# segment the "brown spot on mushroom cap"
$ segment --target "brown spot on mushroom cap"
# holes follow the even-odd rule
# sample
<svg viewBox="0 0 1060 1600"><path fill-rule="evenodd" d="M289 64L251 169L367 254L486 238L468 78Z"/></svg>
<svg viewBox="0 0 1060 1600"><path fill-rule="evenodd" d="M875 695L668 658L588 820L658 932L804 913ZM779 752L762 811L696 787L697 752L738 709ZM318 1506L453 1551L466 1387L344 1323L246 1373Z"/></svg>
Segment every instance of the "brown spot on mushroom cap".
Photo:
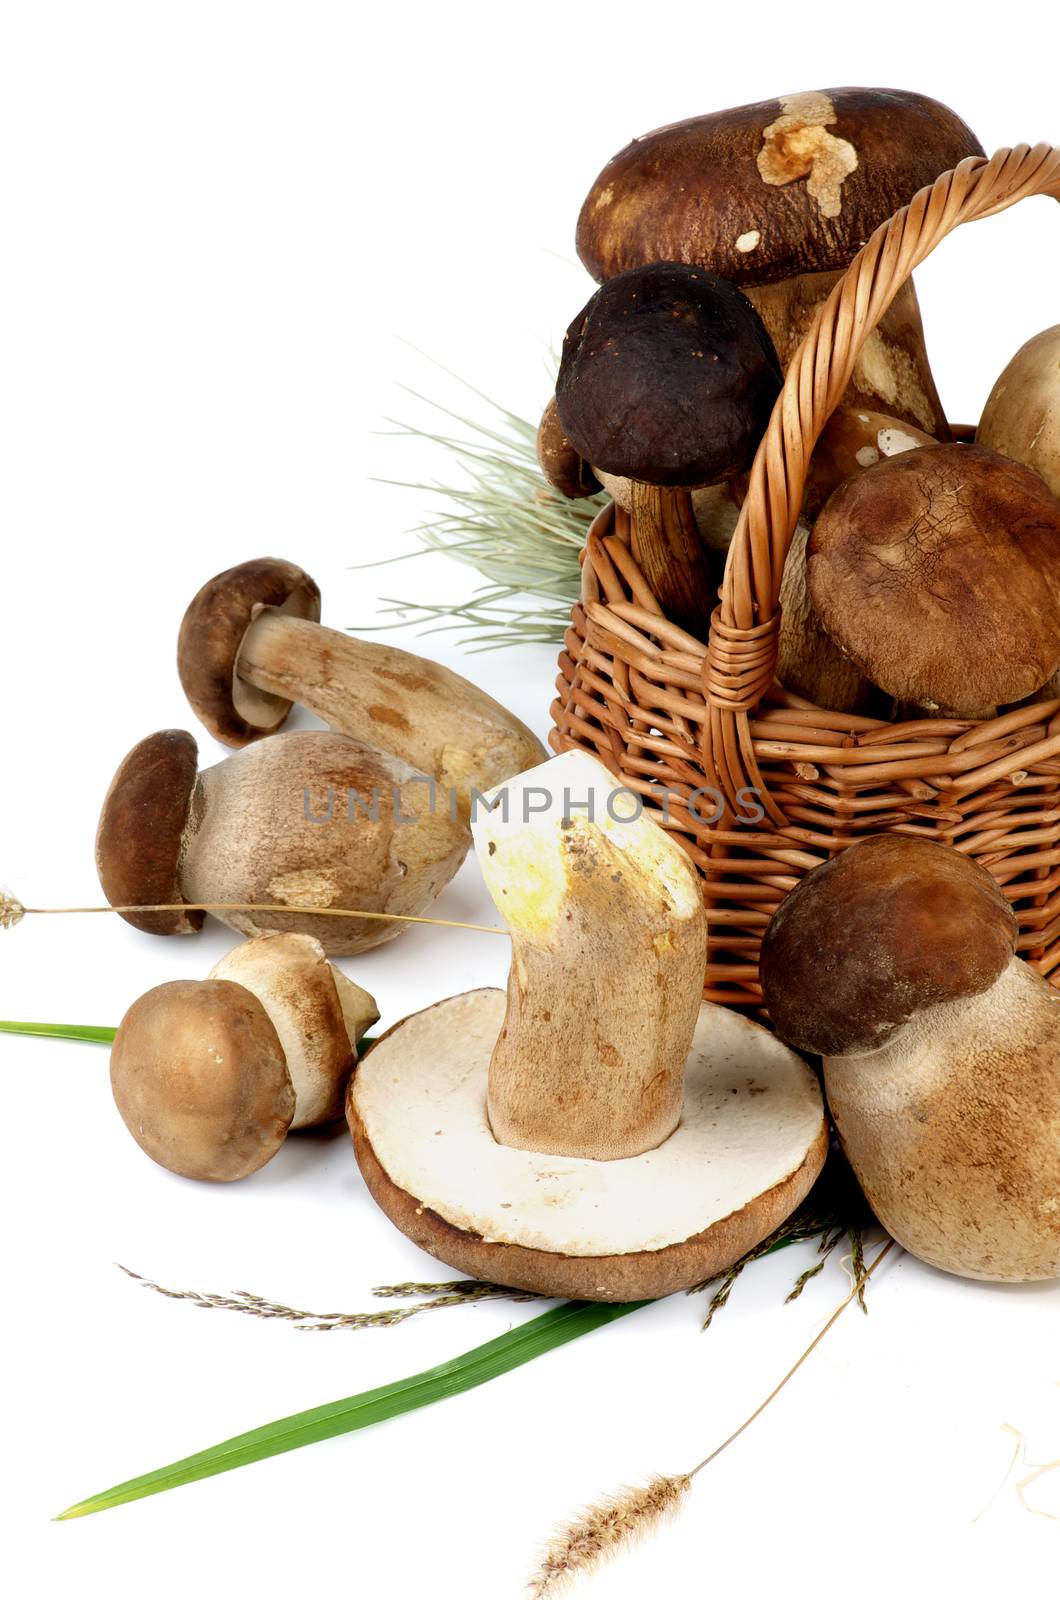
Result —
<svg viewBox="0 0 1060 1600"><path fill-rule="evenodd" d="M692 486L713 483L744 470L751 462L782 384L780 364L766 329L750 302L734 286L702 268L662 261L610 279L573 320L565 337L555 397L560 420L572 446L600 472L665 486Z"/></svg>
<svg viewBox="0 0 1060 1600"><path fill-rule="evenodd" d="M590 465L581 458L564 433L553 394L549 399L542 414L536 437L536 456L543 475L550 486L568 498L587 498L598 492L601 486Z"/></svg>
<svg viewBox="0 0 1060 1600"><path fill-rule="evenodd" d="M320 621L320 591L312 578L296 565L276 558L259 558L224 571L205 584L188 607L180 629L177 658L180 680L192 709L215 738L236 748L274 732L284 722L293 702L241 683L236 670L243 637L262 607L273 607L305 620Z"/></svg>
<svg viewBox="0 0 1060 1600"><path fill-rule="evenodd" d="M805 273L844 268L873 231L926 184L967 157L984 155L981 145L962 120L940 102L906 91L850 87L783 97L681 121L638 138L613 158L598 176L582 208L577 227L577 253L597 282L651 261L673 260L706 266L739 284L761 285ZM760 236L754 250L739 247L754 232Z"/></svg>
<svg viewBox="0 0 1060 1600"><path fill-rule="evenodd" d="M180 903L184 898L179 887L178 864L196 782L198 749L193 736L181 730L163 730L144 739L124 758L107 792L98 825L95 848L97 869L102 888L110 904L118 906ZM199 930L203 922L203 912L123 913L125 920L142 931L160 935L188 934Z"/></svg>
<svg viewBox="0 0 1060 1600"><path fill-rule="evenodd" d="M157 986L135 1002L122 1021L112 1049L110 1072L113 1097L129 1132L148 1156L162 1166L183 1176L222 1182L241 1178L265 1165L283 1142L295 1111L295 1095L278 1035L261 1002L240 984L217 980L198 982L182 980Z"/></svg>
<svg viewBox="0 0 1060 1600"><path fill-rule="evenodd" d="M830 1057L868 1053L885 1045L895 1032L926 1006L979 994L989 988L1012 958L1017 930L1011 907L985 869L947 845L903 835L882 835L861 841L812 871L781 903L767 927L761 951L760 970L766 1005L779 1035L796 1048Z"/></svg>
<svg viewBox="0 0 1060 1600"><path fill-rule="evenodd" d="M948 445L908 452L873 466L842 484L826 502L808 543L807 571L810 594L825 630L874 684L901 701L972 718L1031 694L1047 680L1060 662L1060 504L1033 472L977 446Z"/></svg>

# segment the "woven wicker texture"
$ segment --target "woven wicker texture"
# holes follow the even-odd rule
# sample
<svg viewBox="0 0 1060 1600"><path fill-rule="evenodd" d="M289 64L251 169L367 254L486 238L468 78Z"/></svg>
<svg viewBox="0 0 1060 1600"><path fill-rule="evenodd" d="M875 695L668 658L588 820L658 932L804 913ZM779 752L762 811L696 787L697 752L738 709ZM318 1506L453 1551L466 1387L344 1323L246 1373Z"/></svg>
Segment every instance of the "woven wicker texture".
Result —
<svg viewBox="0 0 1060 1600"><path fill-rule="evenodd" d="M1001 150L988 160L972 157L922 191L869 239L834 290L794 358L756 458L706 643L669 622L638 567L636 525L612 504L598 515L587 540L582 585L562 654L551 744L558 751L578 746L593 751L682 840L701 872L711 931L704 994L729 1005L761 1006L757 961L759 941L774 908L805 872L867 834L893 830L941 839L987 866L1017 910L1020 953L1060 986L1060 699L1030 705L985 722L932 719L898 722L824 710L786 691L775 679L781 576L802 504L808 467L816 441L848 386L860 349L912 271L952 229L1041 193L1060 200L1060 149L1040 145Z"/></svg>

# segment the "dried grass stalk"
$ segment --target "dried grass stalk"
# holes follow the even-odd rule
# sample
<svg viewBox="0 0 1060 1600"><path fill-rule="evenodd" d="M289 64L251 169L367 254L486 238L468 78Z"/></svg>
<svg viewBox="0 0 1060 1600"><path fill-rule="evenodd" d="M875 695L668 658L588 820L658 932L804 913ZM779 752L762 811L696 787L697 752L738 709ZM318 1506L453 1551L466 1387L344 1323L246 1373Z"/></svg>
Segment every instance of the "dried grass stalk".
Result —
<svg viewBox="0 0 1060 1600"><path fill-rule="evenodd" d="M571 1523L556 1532L543 1551L538 1567L528 1585L528 1593L533 1599L561 1592L579 1576L588 1574L606 1559L657 1529L661 1523L676 1515L692 1481L691 1474L673 1476L653 1476L646 1485L626 1488L605 1497L588 1507Z"/></svg>

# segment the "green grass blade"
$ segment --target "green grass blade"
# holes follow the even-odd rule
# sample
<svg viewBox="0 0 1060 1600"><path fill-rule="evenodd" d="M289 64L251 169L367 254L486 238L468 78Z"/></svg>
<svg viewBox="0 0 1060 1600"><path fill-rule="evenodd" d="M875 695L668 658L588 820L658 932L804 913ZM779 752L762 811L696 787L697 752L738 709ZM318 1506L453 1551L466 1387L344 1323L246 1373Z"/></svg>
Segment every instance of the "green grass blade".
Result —
<svg viewBox="0 0 1060 1600"><path fill-rule="evenodd" d="M454 1359L413 1376L274 1421L119 1485L65 1509L56 1521L84 1516L227 1471L335 1436L367 1427L474 1388L635 1310L648 1302L611 1304L567 1302Z"/></svg>
<svg viewBox="0 0 1060 1600"><path fill-rule="evenodd" d="M60 1024L0 1020L0 1033L69 1039L108 1044L113 1042L117 1030L113 1027Z"/></svg>

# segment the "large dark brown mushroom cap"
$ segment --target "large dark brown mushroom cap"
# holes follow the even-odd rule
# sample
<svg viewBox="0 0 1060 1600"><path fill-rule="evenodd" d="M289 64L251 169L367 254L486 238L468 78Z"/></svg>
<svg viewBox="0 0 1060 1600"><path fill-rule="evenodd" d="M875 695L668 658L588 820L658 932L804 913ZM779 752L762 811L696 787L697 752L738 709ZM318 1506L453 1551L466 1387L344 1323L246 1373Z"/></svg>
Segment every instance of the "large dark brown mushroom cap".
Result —
<svg viewBox="0 0 1060 1600"><path fill-rule="evenodd" d="M782 384L780 365L768 333L751 304L733 285L705 270L673 262L662 262L615 277L598 290L567 331L555 394L560 420L573 448L598 471L659 485L692 487L712 483L742 471L750 464Z"/></svg>
<svg viewBox="0 0 1060 1600"><path fill-rule="evenodd" d="M812 871L782 902L768 925L761 949L760 970L766 1005L779 1036L798 1049L827 1056L860 1055L884 1046L899 1028L925 1007L980 994L990 987L1012 958L1017 933L1010 904L984 868L946 845L905 835L881 835L861 841Z"/></svg>
<svg viewBox="0 0 1060 1600"><path fill-rule="evenodd" d="M320 591L313 579L299 567L282 559L260 558L226 570L206 583L190 604L182 622L178 643L178 670L183 690L200 721L221 742L237 748L275 732L286 718L292 702L240 682L236 670L241 643L256 614L264 607L274 607L303 620L320 621Z"/></svg>
<svg viewBox="0 0 1060 1600"><path fill-rule="evenodd" d="M142 740L122 761L104 800L96 837L96 863L101 885L111 906L179 904L184 898L179 888L178 863L197 776L197 745L192 735L181 730L164 730ZM126 921L142 931L161 935L184 934L200 930L204 917L202 911L123 914Z"/></svg>
<svg viewBox="0 0 1060 1600"><path fill-rule="evenodd" d="M933 99L906 91L850 87L796 94L678 122L634 140L602 169L583 205L577 228L577 253L597 282L654 260L674 260L706 266L739 284L762 285L802 274L843 269L874 230L923 187L967 157L985 153L972 132L951 110Z"/></svg>
<svg viewBox="0 0 1060 1600"><path fill-rule="evenodd" d="M112 1049L110 1072L115 1103L130 1133L147 1155L167 1169L187 1177L217 1181L233 1181L261 1168L281 1146L295 1113L295 1094L278 1034L262 1003L240 984L222 980L176 981L159 986L137 999L123 1019Z"/></svg>
<svg viewBox="0 0 1060 1600"><path fill-rule="evenodd" d="M808 544L807 575L810 594L824 629L868 679L896 699L961 716L978 717L1036 692L1060 665L1060 503L1032 471L978 446L945 445L908 452L877 464L838 487L820 513Z"/></svg>

